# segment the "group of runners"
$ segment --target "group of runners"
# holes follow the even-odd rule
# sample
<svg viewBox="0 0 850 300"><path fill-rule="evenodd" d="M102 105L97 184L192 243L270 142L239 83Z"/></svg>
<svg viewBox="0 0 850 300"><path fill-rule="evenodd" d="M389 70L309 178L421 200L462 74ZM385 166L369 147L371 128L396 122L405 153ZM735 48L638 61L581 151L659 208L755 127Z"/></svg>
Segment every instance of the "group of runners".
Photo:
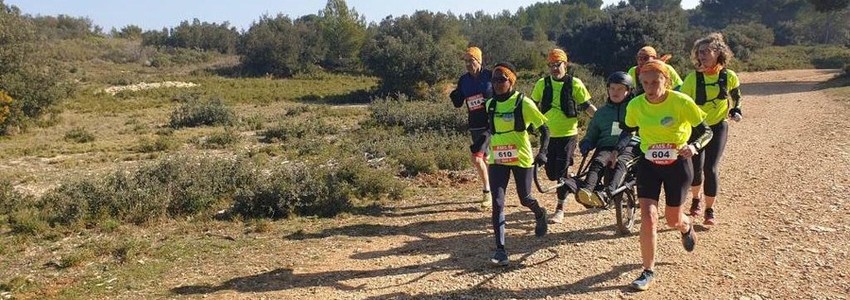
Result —
<svg viewBox="0 0 850 300"><path fill-rule="evenodd" d="M604 105L598 109L590 102L591 96L583 82L567 73L569 62L567 53L561 49L552 49L547 56L549 75L537 80L530 94L517 91L517 69L508 62L497 63L491 70L484 68L481 49L469 47L464 56L467 72L459 79L457 88L449 95L454 105L468 109L472 160L482 182L481 209L491 209L496 249L490 261L499 265L507 265L510 259L505 246L505 193L512 173L520 203L531 210L535 217L535 235L541 237L547 235L549 223L563 223L567 194L575 194L576 201L588 208L602 208L610 205L613 191L619 187L630 168L635 168L638 199L641 212L640 243L643 271L630 285L637 290L646 290L655 277L656 236L658 224L658 201L663 187L665 196L664 215L667 225L678 230L685 250L691 253L697 242L693 225L697 216L704 216L703 225L716 225L714 206L718 191L718 166L722 156L728 131L727 118L741 120L739 81L734 71L725 69L733 55L720 33L713 33L694 42L691 54L695 69L682 80L672 66L666 63L670 56L659 56L654 48L647 46L637 51L637 65L625 72L616 72L607 77L607 98ZM531 192L534 165L544 167L547 179L561 183L556 192L557 203L553 214L549 215L543 205ZM569 175L576 147L583 157L595 149L587 174L582 180ZM591 117L583 138L579 141L578 116L584 113ZM536 155L532 147L530 129L539 132L539 146ZM689 193L693 197L689 211L683 208ZM603 186L601 179L606 174L610 176Z"/></svg>

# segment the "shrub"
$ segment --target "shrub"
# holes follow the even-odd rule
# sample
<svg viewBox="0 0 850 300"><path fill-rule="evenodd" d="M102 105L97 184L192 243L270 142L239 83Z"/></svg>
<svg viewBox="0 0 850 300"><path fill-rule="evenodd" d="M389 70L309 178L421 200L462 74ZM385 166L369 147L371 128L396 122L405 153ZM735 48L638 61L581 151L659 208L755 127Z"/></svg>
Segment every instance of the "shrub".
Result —
<svg viewBox="0 0 850 300"><path fill-rule="evenodd" d="M466 167L469 154L468 146L469 140L466 134L451 133L447 134L436 132L424 132L413 134L404 134L400 128L387 130L383 130L379 128L365 128L357 133L360 141L360 151L365 152L368 157L373 158L390 157L396 160L402 167L403 174L407 176L414 176L420 173L432 173L439 169L458 170Z"/></svg>
<svg viewBox="0 0 850 300"><path fill-rule="evenodd" d="M415 176L421 173L429 174L434 173L437 169L436 161L433 156L419 152L415 152L407 155L402 155L395 157L404 168L404 175L409 176Z"/></svg>
<svg viewBox="0 0 850 300"><path fill-rule="evenodd" d="M401 126L407 132L429 131L452 132L464 132L467 128L466 113L461 109L457 109L452 106L449 101L436 102L428 101L412 101L405 95L374 100L370 107L371 115L371 119L378 124L389 127L394 126Z"/></svg>
<svg viewBox="0 0 850 300"><path fill-rule="evenodd" d="M165 135L158 135L153 139L146 137L144 137L139 140L138 145L136 151L143 153L148 153L166 151L177 149L180 145L178 141L171 136Z"/></svg>
<svg viewBox="0 0 850 300"><path fill-rule="evenodd" d="M30 207L26 207L10 213L8 221L12 232L16 234L31 235L35 235L46 232L49 227L47 223L44 220L41 214L36 208Z"/></svg>
<svg viewBox="0 0 850 300"><path fill-rule="evenodd" d="M742 60L749 60L751 56L755 51L772 45L774 41L774 32L770 28L758 23L751 23L747 24L730 24L722 31L729 46L734 53L736 57Z"/></svg>
<svg viewBox="0 0 850 300"><path fill-rule="evenodd" d="M141 167L133 172L117 171L102 178L84 179L64 184L57 188L46 193L38 202L45 215L45 219L52 224L71 225L94 225L115 220L137 224L143 224L169 217L193 216L204 213L211 216L212 211L226 204L238 188L253 185L257 175L249 161L220 159L214 160L198 158L173 157L161 160Z"/></svg>
<svg viewBox="0 0 850 300"><path fill-rule="evenodd" d="M458 56L465 43L460 35L459 24L454 22L452 17L443 13L434 13L426 11L419 11L411 15L384 19L375 29L375 34L368 39L361 51L361 59L369 71L381 78L381 90L385 93L401 93L411 95L415 94L416 87L421 84L432 86L439 82L454 77L457 71L463 68Z"/></svg>
<svg viewBox="0 0 850 300"><path fill-rule="evenodd" d="M77 127L72 129L65 133L64 138L65 141L73 142L78 143L86 143L91 142L95 140L95 135L81 127Z"/></svg>
<svg viewBox="0 0 850 300"><path fill-rule="evenodd" d="M297 215L313 215L327 217L333 216L350 208L351 204L347 191L349 186L325 166L310 166L290 164L275 172L265 181L251 188L238 190L234 198L233 212L247 218L285 218Z"/></svg>
<svg viewBox="0 0 850 300"><path fill-rule="evenodd" d="M25 207L31 203L31 201L15 190L11 182L7 179L2 179L0 182L0 216L8 215L16 211Z"/></svg>
<svg viewBox="0 0 850 300"><path fill-rule="evenodd" d="M287 119L282 119L277 125L262 132L261 134L263 142L271 143L275 142L288 141L295 139L309 139L314 142L316 138L328 134L333 134L338 132L338 129L332 125L322 120L306 122L297 122Z"/></svg>
<svg viewBox="0 0 850 300"><path fill-rule="evenodd" d="M170 123L171 127L177 129L185 127L190 127L220 125L230 125L234 119L234 112L219 99L217 97L207 101L199 101L196 97L192 97L187 101L183 103L171 114Z"/></svg>
<svg viewBox="0 0 850 300"><path fill-rule="evenodd" d="M224 131L218 132L213 133L204 139L201 143L201 147L208 149L221 149L225 148L230 145L238 143L241 139L241 135L236 131L227 127Z"/></svg>
<svg viewBox="0 0 850 300"><path fill-rule="evenodd" d="M71 85L66 84L65 77L66 73L61 71L61 68L54 59L47 57L46 50L49 46L45 45L46 41L39 36L32 22L21 15L19 10L8 7L0 2L0 35L3 41L0 45L0 88L16 101L4 104L10 111L6 116L4 122L0 123L0 134L6 134L12 128L25 128L28 122L36 119L48 111L57 103L71 93L72 89Z"/></svg>
<svg viewBox="0 0 850 300"><path fill-rule="evenodd" d="M402 199L405 188L404 184L396 179L391 173L376 167L371 167L361 160L355 159L349 159L341 164L337 170L339 178L351 185L354 194L362 198L366 197L376 199L386 195L395 200Z"/></svg>

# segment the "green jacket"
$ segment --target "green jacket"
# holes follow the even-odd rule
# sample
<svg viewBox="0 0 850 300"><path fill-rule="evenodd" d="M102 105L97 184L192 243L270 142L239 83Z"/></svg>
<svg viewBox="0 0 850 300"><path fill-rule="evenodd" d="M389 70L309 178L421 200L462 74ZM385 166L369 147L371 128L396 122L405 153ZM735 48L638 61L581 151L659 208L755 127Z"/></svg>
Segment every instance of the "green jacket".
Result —
<svg viewBox="0 0 850 300"><path fill-rule="evenodd" d="M606 148L611 149L615 148L619 140L620 133L622 132L621 126L624 126L626 110L629 100L624 101L618 104L614 103L609 100L607 103L596 111L587 128L587 132L582 141L587 140L596 148ZM638 137L632 137L632 141L637 141Z"/></svg>

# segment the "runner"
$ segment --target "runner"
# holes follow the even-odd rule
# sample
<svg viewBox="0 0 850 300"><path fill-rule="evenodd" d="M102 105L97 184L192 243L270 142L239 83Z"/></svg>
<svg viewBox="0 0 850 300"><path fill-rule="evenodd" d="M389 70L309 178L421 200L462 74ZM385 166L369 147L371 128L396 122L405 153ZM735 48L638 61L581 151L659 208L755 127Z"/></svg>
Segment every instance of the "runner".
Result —
<svg viewBox="0 0 850 300"><path fill-rule="evenodd" d="M658 217L657 207L662 185L665 193L665 203L664 216L668 226L676 229L681 233L683 245L686 251L692 252L696 244L696 236L690 220L684 213L681 206L687 196L689 185L693 177L693 168L690 158L711 139L711 132L704 123L705 115L688 95L671 90L671 83L666 65L659 61L650 61L641 68L640 77L646 92L628 103L625 121L625 126L638 129L641 139L640 148L643 154L637 164L637 184L641 213L640 247L644 271L630 286L638 290L647 290L654 277L654 271ZM695 142L687 144L692 131L692 127L697 127Z"/></svg>
<svg viewBox="0 0 850 300"><path fill-rule="evenodd" d="M594 148L598 149L590 163L589 170L584 182L579 183L580 187L577 196L580 203L589 203L596 207L602 207L607 205L612 196L611 192L617 189L622 183L628 169L628 164L634 161L638 154L636 147L639 142L639 138L629 133L624 133L621 127L625 120L626 108L632 97L631 90L634 85L631 76L623 72L618 71L611 74L606 80L608 92L607 103L596 112L589 125L585 136L579 145L580 153L585 157ZM603 187L600 184L600 173L607 167L613 169L613 173L607 172L610 179L607 186Z"/></svg>
<svg viewBox="0 0 850 300"><path fill-rule="evenodd" d="M592 97L581 80L567 74L568 60L567 54L561 49L550 50L548 57L549 75L537 81L532 92L532 98L538 103L540 110L547 118L547 125L551 131L551 142L546 149L547 159L545 166L546 173L549 180L563 180L567 182L557 189L557 205L555 213L551 221L557 223L563 223L564 207L567 194L576 192L576 181L568 176L568 168L571 164L571 160L577 144L578 124L578 114L582 110L592 117L596 109L589 101Z"/></svg>
<svg viewBox="0 0 850 300"><path fill-rule="evenodd" d="M502 63L495 66L493 77L494 97L486 102L486 109L488 113L492 138L490 147L489 170L493 200L492 222L496 241L496 250L491 260L494 264L507 265L509 261L505 245L505 195L511 173L513 173L518 196L522 205L531 209L535 215L535 235L542 238L548 230L546 211L531 194L531 187L533 176L533 164L546 162L545 147L541 147L541 152L537 156L533 156L529 133L525 130L530 126L537 127L541 132L541 145L545 146L549 141L549 132L544 124L546 119L539 111L532 100L515 90L516 76L515 69L511 64Z"/></svg>
<svg viewBox="0 0 850 300"><path fill-rule="evenodd" d="M665 63L672 82L672 90L678 90L682 84L682 79L673 67L666 63L673 56L669 54L664 55L660 58L658 58L656 49L650 46L645 46L639 50L636 57L637 61L637 65L632 67L628 70L628 74L635 80L636 86L634 92L635 96L644 93L643 87L639 79L639 74L643 65L650 61L659 60Z"/></svg>
<svg viewBox="0 0 850 300"><path fill-rule="evenodd" d="M714 33L695 42L691 52L692 59L697 70L688 74L682 87L681 91L694 99L699 107L707 114L706 122L710 127L714 137L709 144L693 158L694 178L691 184L692 201L689 215L698 216L702 213L700 191L704 183L705 209L703 225L712 225L716 224L714 207L719 188L719 165L727 142L728 128L727 117L740 122L742 115L740 107L741 94L739 89L740 83L736 73L731 70L724 68L734 56L720 33Z"/></svg>
<svg viewBox="0 0 850 300"><path fill-rule="evenodd" d="M492 97L491 71L482 67L482 51L476 47L469 47L464 55L467 72L458 79L457 88L449 95L456 109L466 105L468 113L468 125L472 140L470 147L472 164L476 170L482 182L483 189L482 198L479 209L488 210L492 205L486 158L490 137L488 129L488 120L484 105L485 100Z"/></svg>

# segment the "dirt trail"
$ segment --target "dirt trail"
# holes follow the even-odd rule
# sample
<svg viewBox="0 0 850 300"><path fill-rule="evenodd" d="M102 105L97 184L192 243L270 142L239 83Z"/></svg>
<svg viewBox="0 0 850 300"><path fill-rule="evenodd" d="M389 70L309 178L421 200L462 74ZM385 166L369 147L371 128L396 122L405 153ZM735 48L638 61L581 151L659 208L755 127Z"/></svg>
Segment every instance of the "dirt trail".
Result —
<svg viewBox="0 0 850 300"><path fill-rule="evenodd" d="M629 298L652 299L785 299L789 298L846 299L850 296L850 184L850 102L814 89L817 83L829 79L835 72L808 70L774 72L742 73L745 121L731 124L729 140L721 170L721 190L716 208L720 224L711 228L699 228L697 249L692 254L683 251L677 232L666 230L659 235L657 278L649 291L634 294L626 286L641 272L637 235L622 237L614 233L613 211L583 210L572 201L564 224L551 226L548 237L534 238L532 214L519 205L512 186L509 192L507 245L511 260L510 267L495 267L488 264L493 245L488 213L474 211L477 185L470 184L430 189L408 202L323 223L305 224L303 232L263 238L245 244L239 255L212 258L198 257L195 269L175 269L160 287L177 295L219 298L322 299L374 299L397 298L436 299ZM554 206L554 196L541 196L551 212ZM157 296L168 291L150 291Z"/></svg>

